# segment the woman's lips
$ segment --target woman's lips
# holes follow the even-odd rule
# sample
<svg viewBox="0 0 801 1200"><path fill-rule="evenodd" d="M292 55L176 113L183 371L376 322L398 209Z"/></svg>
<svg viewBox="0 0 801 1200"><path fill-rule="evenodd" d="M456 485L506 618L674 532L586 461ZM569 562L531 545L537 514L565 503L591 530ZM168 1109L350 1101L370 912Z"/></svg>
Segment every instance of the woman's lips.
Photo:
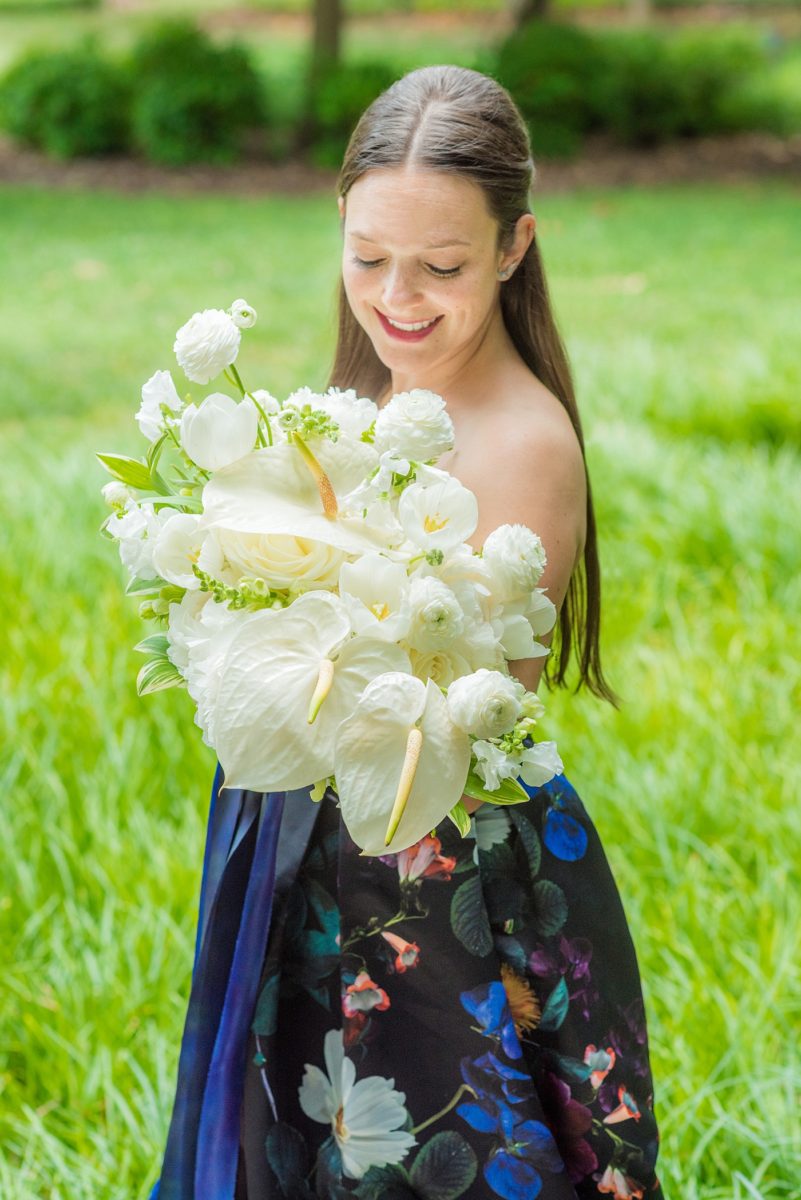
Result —
<svg viewBox="0 0 801 1200"><path fill-rule="evenodd" d="M398 329L389 322L383 313L376 309L375 310L385 331L391 336L399 340L410 342L417 342L422 340L428 336L438 324L442 317L441 315L435 318L432 323L422 330L412 331L406 331ZM411 324L416 322L407 322Z"/></svg>

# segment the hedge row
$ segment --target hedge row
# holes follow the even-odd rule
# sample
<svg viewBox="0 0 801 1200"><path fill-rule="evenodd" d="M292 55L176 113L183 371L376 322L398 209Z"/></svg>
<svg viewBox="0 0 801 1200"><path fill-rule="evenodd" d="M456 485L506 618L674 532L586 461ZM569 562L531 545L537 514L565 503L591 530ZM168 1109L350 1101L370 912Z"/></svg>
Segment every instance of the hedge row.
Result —
<svg viewBox="0 0 801 1200"><path fill-rule="evenodd" d="M567 157L577 152L586 134L603 131L624 145L648 145L674 138L754 129L787 132L789 118L781 102L760 86L771 49L759 33L746 29L692 30L666 36L650 32L590 33L567 24L533 22L486 55L480 65L510 89L529 125L535 155ZM71 50L28 53L0 81L0 122L13 137L60 157L133 151L159 163L178 164L194 161L231 162L242 155L251 131L263 135L272 125L265 85L244 45L219 46L190 22L173 20L154 26L124 59L110 59L92 39ZM316 80L311 107L311 155L317 163L337 166L357 118L371 100L403 72L389 61L378 61L328 70Z"/></svg>

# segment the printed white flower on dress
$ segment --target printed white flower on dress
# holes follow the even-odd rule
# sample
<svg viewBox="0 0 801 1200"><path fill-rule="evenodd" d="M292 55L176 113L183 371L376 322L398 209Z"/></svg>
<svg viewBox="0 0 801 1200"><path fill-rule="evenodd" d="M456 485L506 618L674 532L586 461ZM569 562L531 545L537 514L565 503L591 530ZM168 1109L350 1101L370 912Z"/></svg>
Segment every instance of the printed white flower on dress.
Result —
<svg viewBox="0 0 801 1200"><path fill-rule="evenodd" d="M198 561L206 531L198 528L200 517L195 514L177 513L169 517L160 531L153 549L153 563L158 576L178 586L193 590L199 587L199 581L192 571L192 565Z"/></svg>
<svg viewBox="0 0 801 1200"><path fill-rule="evenodd" d="M433 577L418 577L412 579L409 589L410 625L406 640L416 650L426 652L445 647L465 629L465 618L463 610L454 592L442 581Z"/></svg>
<svg viewBox="0 0 801 1200"><path fill-rule="evenodd" d="M406 536L422 551L437 550L448 551L468 539L475 531L478 521L478 504L474 494L453 477L429 484L416 482L403 491L398 502L398 516Z"/></svg>
<svg viewBox="0 0 801 1200"><path fill-rule="evenodd" d="M404 850L430 832L460 799L470 762L470 738L452 722L445 698L437 685L390 669L373 679L364 690L353 711L336 730L334 771L343 819L354 841L369 855Z"/></svg>
<svg viewBox="0 0 801 1200"><path fill-rule="evenodd" d="M253 450L256 441L258 425L258 411L248 397L238 402L224 393L212 393L203 400L199 408L190 403L182 414L180 432L181 443L188 456L199 466L207 470L216 471L237 461Z"/></svg>
<svg viewBox="0 0 801 1200"><path fill-rule="evenodd" d="M500 736L513 728L521 712L521 700L526 688L517 679L498 671L490 671L482 668L472 674L455 680L448 689L447 702L452 719L464 731L479 739L488 739Z"/></svg>
<svg viewBox="0 0 801 1200"><path fill-rule="evenodd" d="M409 582L405 567L377 553L367 553L354 562L343 562L339 572L339 594L347 606L355 632L393 641L402 641L409 629L411 616L408 602Z"/></svg>
<svg viewBox="0 0 801 1200"><path fill-rule="evenodd" d="M502 603L528 596L536 586L545 568L546 556L540 538L524 524L503 524L489 534L483 545L482 557L491 572L493 596Z"/></svg>
<svg viewBox="0 0 801 1200"><path fill-rule="evenodd" d="M366 685L385 670L409 671L409 657L394 643L370 637L351 637L351 623L343 600L329 592L310 590L284 609L264 609L255 613L232 638L220 666L215 715L216 747L225 778L224 786L270 791L298 788L334 773L335 735L343 719L353 712Z"/></svg>
<svg viewBox="0 0 801 1200"><path fill-rule="evenodd" d="M173 349L179 364L188 378L196 383L205 384L218 375L236 359L240 345L241 331L228 313L218 309L207 309L196 313L177 331Z"/></svg>
<svg viewBox="0 0 801 1200"><path fill-rule="evenodd" d="M165 420L161 406L165 405L168 410L177 413L182 409L182 402L177 392L170 371L162 370L154 373L141 389L141 403L135 418L143 435L153 443L165 430Z"/></svg>
<svg viewBox="0 0 801 1200"><path fill-rule="evenodd" d="M563 773L563 764L556 747L556 743L552 741L535 742L531 747L523 747L520 757L521 759L519 773L525 783L532 787L539 787L546 783L556 775Z"/></svg>
<svg viewBox="0 0 801 1200"><path fill-rule="evenodd" d="M375 445L379 451L392 450L402 456L418 462L433 460L452 447L454 440L454 428L442 397L425 389L414 389L408 392L395 393L378 413L375 426Z"/></svg>
<svg viewBox="0 0 801 1200"><path fill-rule="evenodd" d="M235 325L241 329L247 329L252 328L256 321L257 317L256 310L247 304L246 300L239 298L232 303L230 312L231 318Z"/></svg>
<svg viewBox="0 0 801 1200"><path fill-rule="evenodd" d="M378 1076L368 1076L357 1081L355 1066L345 1053L342 1030L329 1030L325 1037L324 1055L327 1074L313 1064L306 1064L298 1094L301 1108L310 1119L330 1126L341 1155L344 1175L352 1179L361 1179L369 1169L401 1162L416 1141L413 1135L398 1128L406 1122L405 1094L394 1089L394 1080Z"/></svg>

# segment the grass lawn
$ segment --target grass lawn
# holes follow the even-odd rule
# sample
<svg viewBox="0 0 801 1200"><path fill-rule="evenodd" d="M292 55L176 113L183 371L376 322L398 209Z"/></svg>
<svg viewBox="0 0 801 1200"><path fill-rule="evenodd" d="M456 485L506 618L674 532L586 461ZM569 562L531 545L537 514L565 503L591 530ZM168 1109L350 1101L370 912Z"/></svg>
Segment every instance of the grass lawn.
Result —
<svg viewBox="0 0 801 1200"><path fill-rule="evenodd" d="M800 1177L801 849L797 804L798 625L801 432L797 338L801 267L798 191L785 184L587 192L538 200L539 231L556 305L576 370L601 531L607 666L626 703L619 714L589 698L546 694L547 724L601 834L624 900L642 968L662 1140L660 1171L668 1200L791 1200ZM265 198L132 196L6 188L0 192L4 236L0 243L0 584L6 607L0 690L6 733L0 759L4 801L0 904L0 1196L10 1200L144 1200L156 1174L168 1119L190 974L212 758L201 742L183 692L136 698L133 644L143 633L112 548L96 533L105 513L95 449L140 454L145 447L133 420L141 385L156 369L171 367L173 333L193 311L245 296L260 312L238 360L245 382L281 394L300 384L323 385L333 344L333 302L339 247L334 197Z"/></svg>

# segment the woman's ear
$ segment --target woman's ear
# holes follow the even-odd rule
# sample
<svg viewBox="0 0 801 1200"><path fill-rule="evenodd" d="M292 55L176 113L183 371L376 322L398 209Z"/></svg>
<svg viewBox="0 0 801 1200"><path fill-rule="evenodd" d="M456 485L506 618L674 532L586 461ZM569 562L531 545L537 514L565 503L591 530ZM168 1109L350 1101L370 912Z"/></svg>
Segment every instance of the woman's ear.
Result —
<svg viewBox="0 0 801 1200"><path fill-rule="evenodd" d="M337 202L339 213L341 218L344 219L345 213L345 202L343 196L339 195L337 198Z"/></svg>

